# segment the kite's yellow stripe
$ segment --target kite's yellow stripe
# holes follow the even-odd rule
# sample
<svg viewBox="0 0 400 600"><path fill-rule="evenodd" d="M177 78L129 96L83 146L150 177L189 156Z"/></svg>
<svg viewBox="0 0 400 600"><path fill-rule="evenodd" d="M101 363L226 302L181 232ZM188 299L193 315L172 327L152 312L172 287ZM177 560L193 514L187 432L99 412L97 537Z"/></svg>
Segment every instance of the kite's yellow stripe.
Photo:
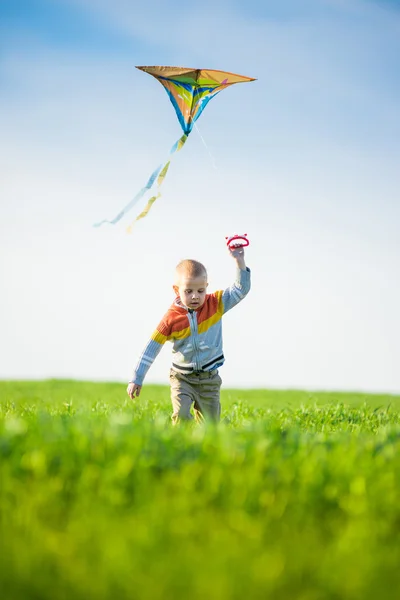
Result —
<svg viewBox="0 0 400 600"><path fill-rule="evenodd" d="M161 196L161 193L158 193L157 195L150 198L145 208L127 228L126 230L128 234L130 234L136 221L137 221L143 218L147 215L151 208L151 207L156 200Z"/></svg>
<svg viewBox="0 0 400 600"><path fill-rule="evenodd" d="M165 177L168 171L170 165L170 161L168 161L160 173L157 180L157 185L159 186L162 184Z"/></svg>

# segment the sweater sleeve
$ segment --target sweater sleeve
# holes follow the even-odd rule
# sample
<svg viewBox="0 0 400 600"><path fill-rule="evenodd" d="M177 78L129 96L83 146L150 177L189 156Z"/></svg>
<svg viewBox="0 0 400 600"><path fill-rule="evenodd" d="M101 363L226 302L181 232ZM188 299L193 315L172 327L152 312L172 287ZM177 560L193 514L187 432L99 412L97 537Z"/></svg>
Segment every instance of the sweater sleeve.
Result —
<svg viewBox="0 0 400 600"><path fill-rule="evenodd" d="M248 293L251 286L250 270L247 266L245 270L237 269L236 278L235 282L228 288L224 291L222 295L223 313L224 314L239 303Z"/></svg>
<svg viewBox="0 0 400 600"><path fill-rule="evenodd" d="M149 369L158 355L166 341L169 339L170 333L170 328L164 318L159 324L153 333L149 341L145 347L138 361L131 380L130 381L138 385L142 385L145 377Z"/></svg>

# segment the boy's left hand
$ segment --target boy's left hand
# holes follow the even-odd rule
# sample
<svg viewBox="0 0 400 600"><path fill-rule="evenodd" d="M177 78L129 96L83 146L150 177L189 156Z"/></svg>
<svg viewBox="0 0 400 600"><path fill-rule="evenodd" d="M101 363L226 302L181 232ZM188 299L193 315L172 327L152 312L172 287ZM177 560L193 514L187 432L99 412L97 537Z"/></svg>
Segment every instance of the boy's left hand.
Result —
<svg viewBox="0 0 400 600"><path fill-rule="evenodd" d="M236 246L228 246L228 250L233 259L235 260L238 268L242 270L246 270L246 266L244 258L244 247L242 246L234 247Z"/></svg>
<svg viewBox="0 0 400 600"><path fill-rule="evenodd" d="M242 246L235 247L235 246L230 247L229 245L228 249L232 257L236 259L239 258L244 258L244 247Z"/></svg>

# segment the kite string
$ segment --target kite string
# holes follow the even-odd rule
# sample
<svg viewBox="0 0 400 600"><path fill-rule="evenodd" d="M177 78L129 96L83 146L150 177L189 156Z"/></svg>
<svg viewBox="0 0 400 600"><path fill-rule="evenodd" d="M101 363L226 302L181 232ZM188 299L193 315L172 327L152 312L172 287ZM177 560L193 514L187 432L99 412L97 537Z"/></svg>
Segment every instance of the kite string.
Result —
<svg viewBox="0 0 400 600"><path fill-rule="evenodd" d="M214 157L208 147L198 127L196 122L194 122L194 127L195 127L197 132L200 137L201 140L209 155L212 162L212 165L214 169L217 169L216 162Z"/></svg>

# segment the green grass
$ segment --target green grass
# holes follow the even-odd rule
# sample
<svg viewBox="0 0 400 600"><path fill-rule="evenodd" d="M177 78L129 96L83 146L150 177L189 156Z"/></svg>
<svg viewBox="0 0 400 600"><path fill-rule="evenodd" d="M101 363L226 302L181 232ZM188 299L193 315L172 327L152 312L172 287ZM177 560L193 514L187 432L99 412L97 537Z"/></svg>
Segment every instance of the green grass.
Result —
<svg viewBox="0 0 400 600"><path fill-rule="evenodd" d="M0 382L0 589L5 600L109 599L253 599L346 600L399 599L400 576L400 396L261 390L223 390L223 421L219 427L170 427L169 388L146 385L139 400L133 402L127 398L124 385L50 380L41 382Z"/></svg>

